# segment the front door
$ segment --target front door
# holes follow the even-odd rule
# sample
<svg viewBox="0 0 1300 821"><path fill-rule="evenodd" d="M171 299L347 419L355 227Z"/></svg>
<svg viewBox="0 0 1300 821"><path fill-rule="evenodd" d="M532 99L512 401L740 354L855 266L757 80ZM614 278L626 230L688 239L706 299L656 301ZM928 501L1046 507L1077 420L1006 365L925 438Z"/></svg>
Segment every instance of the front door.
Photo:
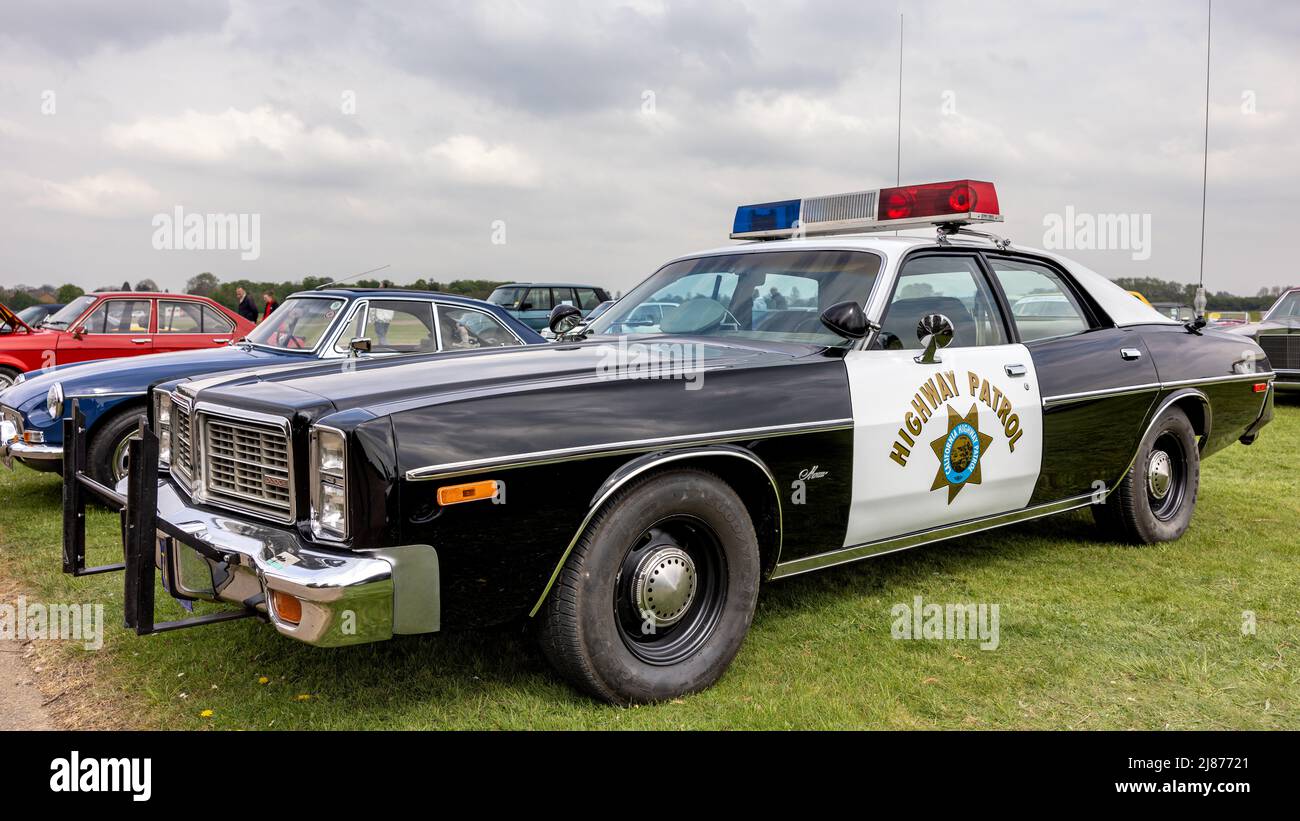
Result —
<svg viewBox="0 0 1300 821"><path fill-rule="evenodd" d="M146 298L112 298L104 301L73 328L71 333L61 334L57 354L57 363L61 365L94 360L153 353L152 314L153 300Z"/></svg>
<svg viewBox="0 0 1300 821"><path fill-rule="evenodd" d="M1019 510L1029 504L1040 471L1042 455L1042 412L1038 381L1031 356L1024 345L1012 342L1007 323L975 253L944 252L910 256L903 264L881 322L883 328L870 348L846 355L854 419L852 503L844 547L853 547L948 525ZM936 363L917 362L924 353L915 328L923 316L942 313L954 324L953 343L937 352Z"/></svg>

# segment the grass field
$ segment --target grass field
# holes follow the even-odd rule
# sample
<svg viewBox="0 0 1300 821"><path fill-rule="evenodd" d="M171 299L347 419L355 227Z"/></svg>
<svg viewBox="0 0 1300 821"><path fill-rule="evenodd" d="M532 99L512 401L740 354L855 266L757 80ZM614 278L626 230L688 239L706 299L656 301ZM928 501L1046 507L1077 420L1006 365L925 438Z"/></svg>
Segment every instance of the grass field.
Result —
<svg viewBox="0 0 1300 821"><path fill-rule="evenodd" d="M724 680L705 693L652 707L618 709L590 702L558 681L522 628L409 638L356 648L325 650L300 645L251 620L142 638L121 630L121 575L72 580L59 574L60 496L58 478L25 470L0 474L0 578L44 602L104 602L108 626L102 651L46 643L44 681L56 718L69 725L183 728L1082 728L1300 728L1300 486L1295 477L1295 444L1300 438L1300 402L1283 399L1274 422L1253 447L1235 446L1205 462L1199 506L1190 532L1179 542L1139 549L1098 542L1087 512L1050 518L769 585L763 590L751 635ZM930 603L997 603L1000 610L1000 647L984 652L976 642L893 640L890 609L919 595ZM115 517L100 512L90 521L92 564L120 558ZM160 619L182 613L160 590ZM1254 612L1257 633L1243 634L1243 612Z"/></svg>

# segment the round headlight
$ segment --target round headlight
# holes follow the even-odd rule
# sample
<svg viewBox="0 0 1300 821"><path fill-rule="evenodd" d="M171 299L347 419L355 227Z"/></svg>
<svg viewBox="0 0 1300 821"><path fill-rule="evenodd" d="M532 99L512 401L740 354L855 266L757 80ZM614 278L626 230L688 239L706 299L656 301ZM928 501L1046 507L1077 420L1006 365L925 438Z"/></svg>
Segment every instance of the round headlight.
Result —
<svg viewBox="0 0 1300 821"><path fill-rule="evenodd" d="M63 411L64 397L63 390L60 383L56 383L47 391L46 404L46 409L52 419L61 419Z"/></svg>

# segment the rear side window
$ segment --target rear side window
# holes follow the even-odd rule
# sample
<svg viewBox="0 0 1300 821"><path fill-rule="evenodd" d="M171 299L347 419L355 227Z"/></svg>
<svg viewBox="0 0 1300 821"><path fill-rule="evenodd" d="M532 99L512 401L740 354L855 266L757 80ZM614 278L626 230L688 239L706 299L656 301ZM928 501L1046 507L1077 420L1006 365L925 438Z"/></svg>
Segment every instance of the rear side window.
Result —
<svg viewBox="0 0 1300 821"><path fill-rule="evenodd" d="M235 329L234 323L229 318L210 306L204 306L202 310L203 333L220 334L232 333Z"/></svg>
<svg viewBox="0 0 1300 821"><path fill-rule="evenodd" d="M1012 319L1023 342L1027 342L1075 334L1087 330L1090 326L1085 313L1072 292L1057 272L1047 266L1025 261L991 258L989 263L1011 306Z"/></svg>
<svg viewBox="0 0 1300 821"><path fill-rule="evenodd" d="M159 312L158 333L185 334L191 334L202 333L202 306L192 303L168 301L160 301L159 306Z"/></svg>
<svg viewBox="0 0 1300 821"><path fill-rule="evenodd" d="M578 288L577 293L581 310L586 311L593 309L602 301L594 289Z"/></svg>
<svg viewBox="0 0 1300 821"><path fill-rule="evenodd" d="M527 293L522 304L519 306L520 310L529 311L550 311L553 305L550 288L532 288Z"/></svg>

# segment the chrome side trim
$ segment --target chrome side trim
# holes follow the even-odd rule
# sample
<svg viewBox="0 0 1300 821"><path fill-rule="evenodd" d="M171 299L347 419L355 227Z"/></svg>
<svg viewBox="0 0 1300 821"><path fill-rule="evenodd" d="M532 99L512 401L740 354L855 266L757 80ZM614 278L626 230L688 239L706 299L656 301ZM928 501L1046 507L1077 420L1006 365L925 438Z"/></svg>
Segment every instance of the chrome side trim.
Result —
<svg viewBox="0 0 1300 821"><path fill-rule="evenodd" d="M1254 373L1227 375L1223 376L1163 382L1163 387L1171 388L1238 381L1257 381L1262 380L1267 381L1274 378L1274 373L1270 371Z"/></svg>
<svg viewBox="0 0 1300 821"><path fill-rule="evenodd" d="M509 455L499 457L433 465L409 470L404 474L407 481L421 481L458 476L490 469L502 469L640 452L679 445L700 444L719 444L738 439L768 438L781 435L841 430L853 428L852 418L770 426L688 435L632 440Z"/></svg>
<svg viewBox="0 0 1300 821"><path fill-rule="evenodd" d="M1142 393L1161 389L1162 384L1157 382L1119 388L1111 388L1057 395L1049 397L1043 397L1042 402L1044 407L1061 404L1066 404L1091 399Z"/></svg>
<svg viewBox="0 0 1300 821"><path fill-rule="evenodd" d="M110 391L94 392L86 394L72 394L65 397L65 400L69 402L74 399L93 399L109 397L123 397L142 396L147 395L148 391L122 391L118 392Z"/></svg>
<svg viewBox="0 0 1300 821"><path fill-rule="evenodd" d="M622 474L616 472L599 488L593 499L588 512L558 562L546 585L528 616L533 617L540 609L576 545L583 535L592 520L609 498L633 479L654 468L673 462L689 459L716 456L729 456L745 459L760 469L767 478L772 487L777 506L777 526L778 530L777 547L778 563L782 545L783 529L783 516L780 491L774 476L764 462L749 451L740 448L730 447L726 448L700 448L669 453L649 460Z"/></svg>
<svg viewBox="0 0 1300 821"><path fill-rule="evenodd" d="M1139 385L1103 389L1044 397L1042 401L1044 406L1049 406L1096 398L1119 396L1156 390L1220 383L1224 382L1270 380L1274 378L1275 372L1263 372L1248 374L1238 374L1164 382L1147 383Z"/></svg>
<svg viewBox="0 0 1300 821"><path fill-rule="evenodd" d="M863 559L900 551L963 535L967 535L1010 524L1042 517L1082 507L1091 503L1093 495L1087 494L1064 500L951 525L942 526L902 536L879 540L778 564L771 577L774 580Z"/></svg>

